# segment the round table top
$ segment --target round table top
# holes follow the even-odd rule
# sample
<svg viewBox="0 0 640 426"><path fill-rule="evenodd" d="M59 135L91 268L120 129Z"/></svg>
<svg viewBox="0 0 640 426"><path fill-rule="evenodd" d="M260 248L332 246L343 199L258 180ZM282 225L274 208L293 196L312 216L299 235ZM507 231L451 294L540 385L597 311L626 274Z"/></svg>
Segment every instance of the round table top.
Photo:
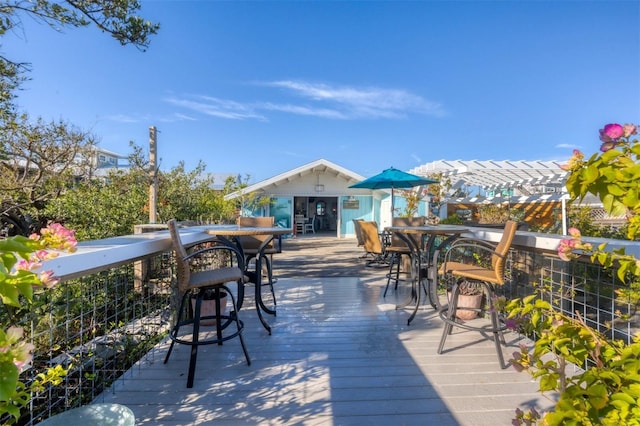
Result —
<svg viewBox="0 0 640 426"><path fill-rule="evenodd" d="M233 225L212 225L204 228L205 232L212 235L229 236L240 236L263 235L279 235L290 234L294 231L290 228L274 227L253 227Z"/></svg>
<svg viewBox="0 0 640 426"><path fill-rule="evenodd" d="M453 225L443 224L441 225L435 225L413 226L391 226L384 229L390 232L398 232L410 234L453 234L462 233L468 231L469 227L464 226L460 225Z"/></svg>
<svg viewBox="0 0 640 426"><path fill-rule="evenodd" d="M99 404L89 404L57 414L39 423L39 425L54 426L89 425L97 425L106 426L110 425L125 426L135 426L135 417L132 411L125 406L119 404L107 403L101 403Z"/></svg>

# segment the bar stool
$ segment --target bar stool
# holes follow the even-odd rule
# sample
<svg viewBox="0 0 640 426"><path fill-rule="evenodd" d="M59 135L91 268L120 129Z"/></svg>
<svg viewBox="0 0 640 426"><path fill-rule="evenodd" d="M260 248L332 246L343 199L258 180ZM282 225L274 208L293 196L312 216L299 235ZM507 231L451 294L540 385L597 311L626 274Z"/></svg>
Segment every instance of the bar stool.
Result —
<svg viewBox="0 0 640 426"><path fill-rule="evenodd" d="M406 242L396 235L394 233L391 237L391 243L384 249L389 256L389 271L387 275L387 282L383 296L385 298L391 281L395 283L394 289L397 289L400 275L400 271L403 255L407 256L411 256L411 251ZM392 219L392 226L421 226L426 222L424 217L396 217ZM419 241L414 241L417 247L420 247ZM414 239L414 236L408 236L408 238Z"/></svg>
<svg viewBox="0 0 640 426"><path fill-rule="evenodd" d="M506 328L494 306L495 286L504 284L505 260L516 232L518 224L513 221L507 221L500 242L495 246L486 241L470 238L461 238L453 242L445 255L445 260L439 270L439 274L449 274L456 280L451 291L449 305L438 312L445 324L437 353L442 354L447 337L451 333L454 326L483 333L489 332L493 337L499 360L500 366L506 368L502 351L501 344L506 344L504 339L503 332ZM458 306L459 298L461 294L461 284L467 282L476 283L483 287L489 308L489 313L491 321L490 327L480 326L457 320L456 313L459 309L470 311L482 311L482 308L469 308ZM487 259L487 267L478 263L478 253L485 253L486 257L490 256L490 263ZM452 256L462 256L462 261L451 260Z"/></svg>
<svg viewBox="0 0 640 426"><path fill-rule="evenodd" d="M269 286L274 307L277 303L274 288L274 283L278 281L273 275L273 255L281 252L281 241L278 237L278 245L275 244L275 239L271 240L261 253L259 251L260 245L272 236L260 235L253 236L242 236L237 239L245 257L245 275L249 276L249 281L255 283L255 274L266 272L267 281L261 284L264 286ZM237 222L239 226L248 227L273 227L276 219L272 216L266 216L264 217L239 217ZM260 265L265 267L266 271L258 271L258 262L257 256L260 255ZM254 271L249 271L252 261L255 265ZM275 311L271 309L265 311L275 316Z"/></svg>
<svg viewBox="0 0 640 426"><path fill-rule="evenodd" d="M201 345L215 344L222 345L224 341L237 337L239 338L247 364L252 364L242 336L244 325L238 318L238 311L235 297L225 283L237 282L239 286L244 285L244 259L239 250L229 245L216 245L188 254L187 250L181 240L176 219L171 219L167 223L171 236L176 262L178 290L182 295L175 323L169 334L171 343L163 363L168 362L175 343L191 346L191 350L187 382L187 388L193 387L198 348ZM212 252L222 252L227 251L230 264L206 270L192 270L190 261ZM215 316L201 316L202 310L202 302L207 291L213 291L216 308ZM215 319L216 336L201 338L200 331L201 320ZM231 311L228 315L222 313L220 298L223 291L227 293L231 302ZM192 326L191 337L180 335L180 329L185 326ZM227 331L228 326L235 324L235 330ZM194 301L193 308L190 300L193 296Z"/></svg>

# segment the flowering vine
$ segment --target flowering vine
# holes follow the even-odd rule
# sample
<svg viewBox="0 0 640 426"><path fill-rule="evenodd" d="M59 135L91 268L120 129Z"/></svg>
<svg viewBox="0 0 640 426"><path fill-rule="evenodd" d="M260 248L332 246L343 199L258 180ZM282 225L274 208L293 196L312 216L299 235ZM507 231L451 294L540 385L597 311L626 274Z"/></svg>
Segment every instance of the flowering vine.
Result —
<svg viewBox="0 0 640 426"><path fill-rule="evenodd" d="M517 411L513 425L541 423L547 425L638 425L640 416L640 336L635 336L631 344L626 345L622 341L609 339L590 327L580 315L570 316L556 311L549 302L535 295L510 301L506 308L511 325L531 336L537 336L532 349L523 346L513 355L512 364L518 371L526 371L539 381L541 393L554 392L559 394L553 409L543 414ZM637 126L632 124L621 125L615 123L604 126L600 131L601 150L586 160L582 152L574 150L571 158L563 168L570 172L566 185L572 200L582 199L590 192L602 201L605 211L612 216L626 215L628 225L627 236L629 240L637 240L640 224L640 143L631 137L637 134ZM617 277L633 291L640 289L640 260L626 253L624 249L606 250L606 243L595 247L583 241L581 233L577 228L569 228L569 238L561 240L557 250L559 258L566 261L585 255L606 268L617 267ZM582 372L567 374L567 365L585 366L588 361L589 367Z"/></svg>
<svg viewBox="0 0 640 426"><path fill-rule="evenodd" d="M58 282L52 271L40 271L42 261L56 257L61 251L72 252L76 249L75 233L59 224L53 224L41 230L40 234L33 234L29 238L22 236L11 237L0 241L0 299L5 308L19 308L32 303L35 290L52 287ZM25 339L23 328L12 325L0 330L0 414L9 413L16 419L20 418L20 408L27 403L29 393L40 389L47 383L59 384L66 371L60 367L51 368L45 373L39 374L29 387L19 381L19 374L29 368L32 361L34 346Z"/></svg>

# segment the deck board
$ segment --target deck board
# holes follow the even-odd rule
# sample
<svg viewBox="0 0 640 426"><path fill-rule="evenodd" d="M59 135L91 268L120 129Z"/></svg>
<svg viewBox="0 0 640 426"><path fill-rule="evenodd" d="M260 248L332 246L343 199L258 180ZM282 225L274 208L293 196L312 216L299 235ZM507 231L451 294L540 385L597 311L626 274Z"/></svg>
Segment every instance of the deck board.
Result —
<svg viewBox="0 0 640 426"><path fill-rule="evenodd" d="M200 349L194 387L186 389L189 347L176 345L168 364L162 364L168 343L161 343L95 401L121 403L132 409L139 425L181 425L214 423L224 425L510 425L516 408L535 405L538 410L550 404L537 393L537 386L527 374L499 367L493 343L482 339L479 333L456 331L447 342L445 354L436 354L442 328L441 320L430 307L423 308L409 327L406 323L410 311L395 309L395 299L402 300L408 295L404 286L382 298L385 282L383 269L378 275L369 273L363 277L282 278L276 283L278 317L266 316L274 329L270 337L261 326L248 297L241 312L245 326L244 337L253 363L247 367L238 339L233 339L220 346L205 346ZM507 335L509 346L504 351L506 357L517 348L518 336Z"/></svg>

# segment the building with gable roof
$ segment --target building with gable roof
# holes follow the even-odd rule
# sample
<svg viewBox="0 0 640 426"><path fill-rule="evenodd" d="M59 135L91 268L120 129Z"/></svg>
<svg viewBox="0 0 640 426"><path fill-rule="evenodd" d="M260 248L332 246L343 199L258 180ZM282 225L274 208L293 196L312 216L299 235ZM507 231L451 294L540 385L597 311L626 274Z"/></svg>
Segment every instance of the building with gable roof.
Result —
<svg viewBox="0 0 640 426"><path fill-rule="evenodd" d="M375 220L383 227L384 223L381 219L390 208L388 191L350 188L348 187L366 178L365 177L325 159L319 159L262 181L258 182L226 196L226 199L247 198L243 203L242 216L274 216L276 223L281 226L294 228L294 219L296 215L301 215L312 220L318 232L330 233L340 237L354 236L353 219ZM250 193L254 197L267 197L271 199L267 206L251 202Z"/></svg>

